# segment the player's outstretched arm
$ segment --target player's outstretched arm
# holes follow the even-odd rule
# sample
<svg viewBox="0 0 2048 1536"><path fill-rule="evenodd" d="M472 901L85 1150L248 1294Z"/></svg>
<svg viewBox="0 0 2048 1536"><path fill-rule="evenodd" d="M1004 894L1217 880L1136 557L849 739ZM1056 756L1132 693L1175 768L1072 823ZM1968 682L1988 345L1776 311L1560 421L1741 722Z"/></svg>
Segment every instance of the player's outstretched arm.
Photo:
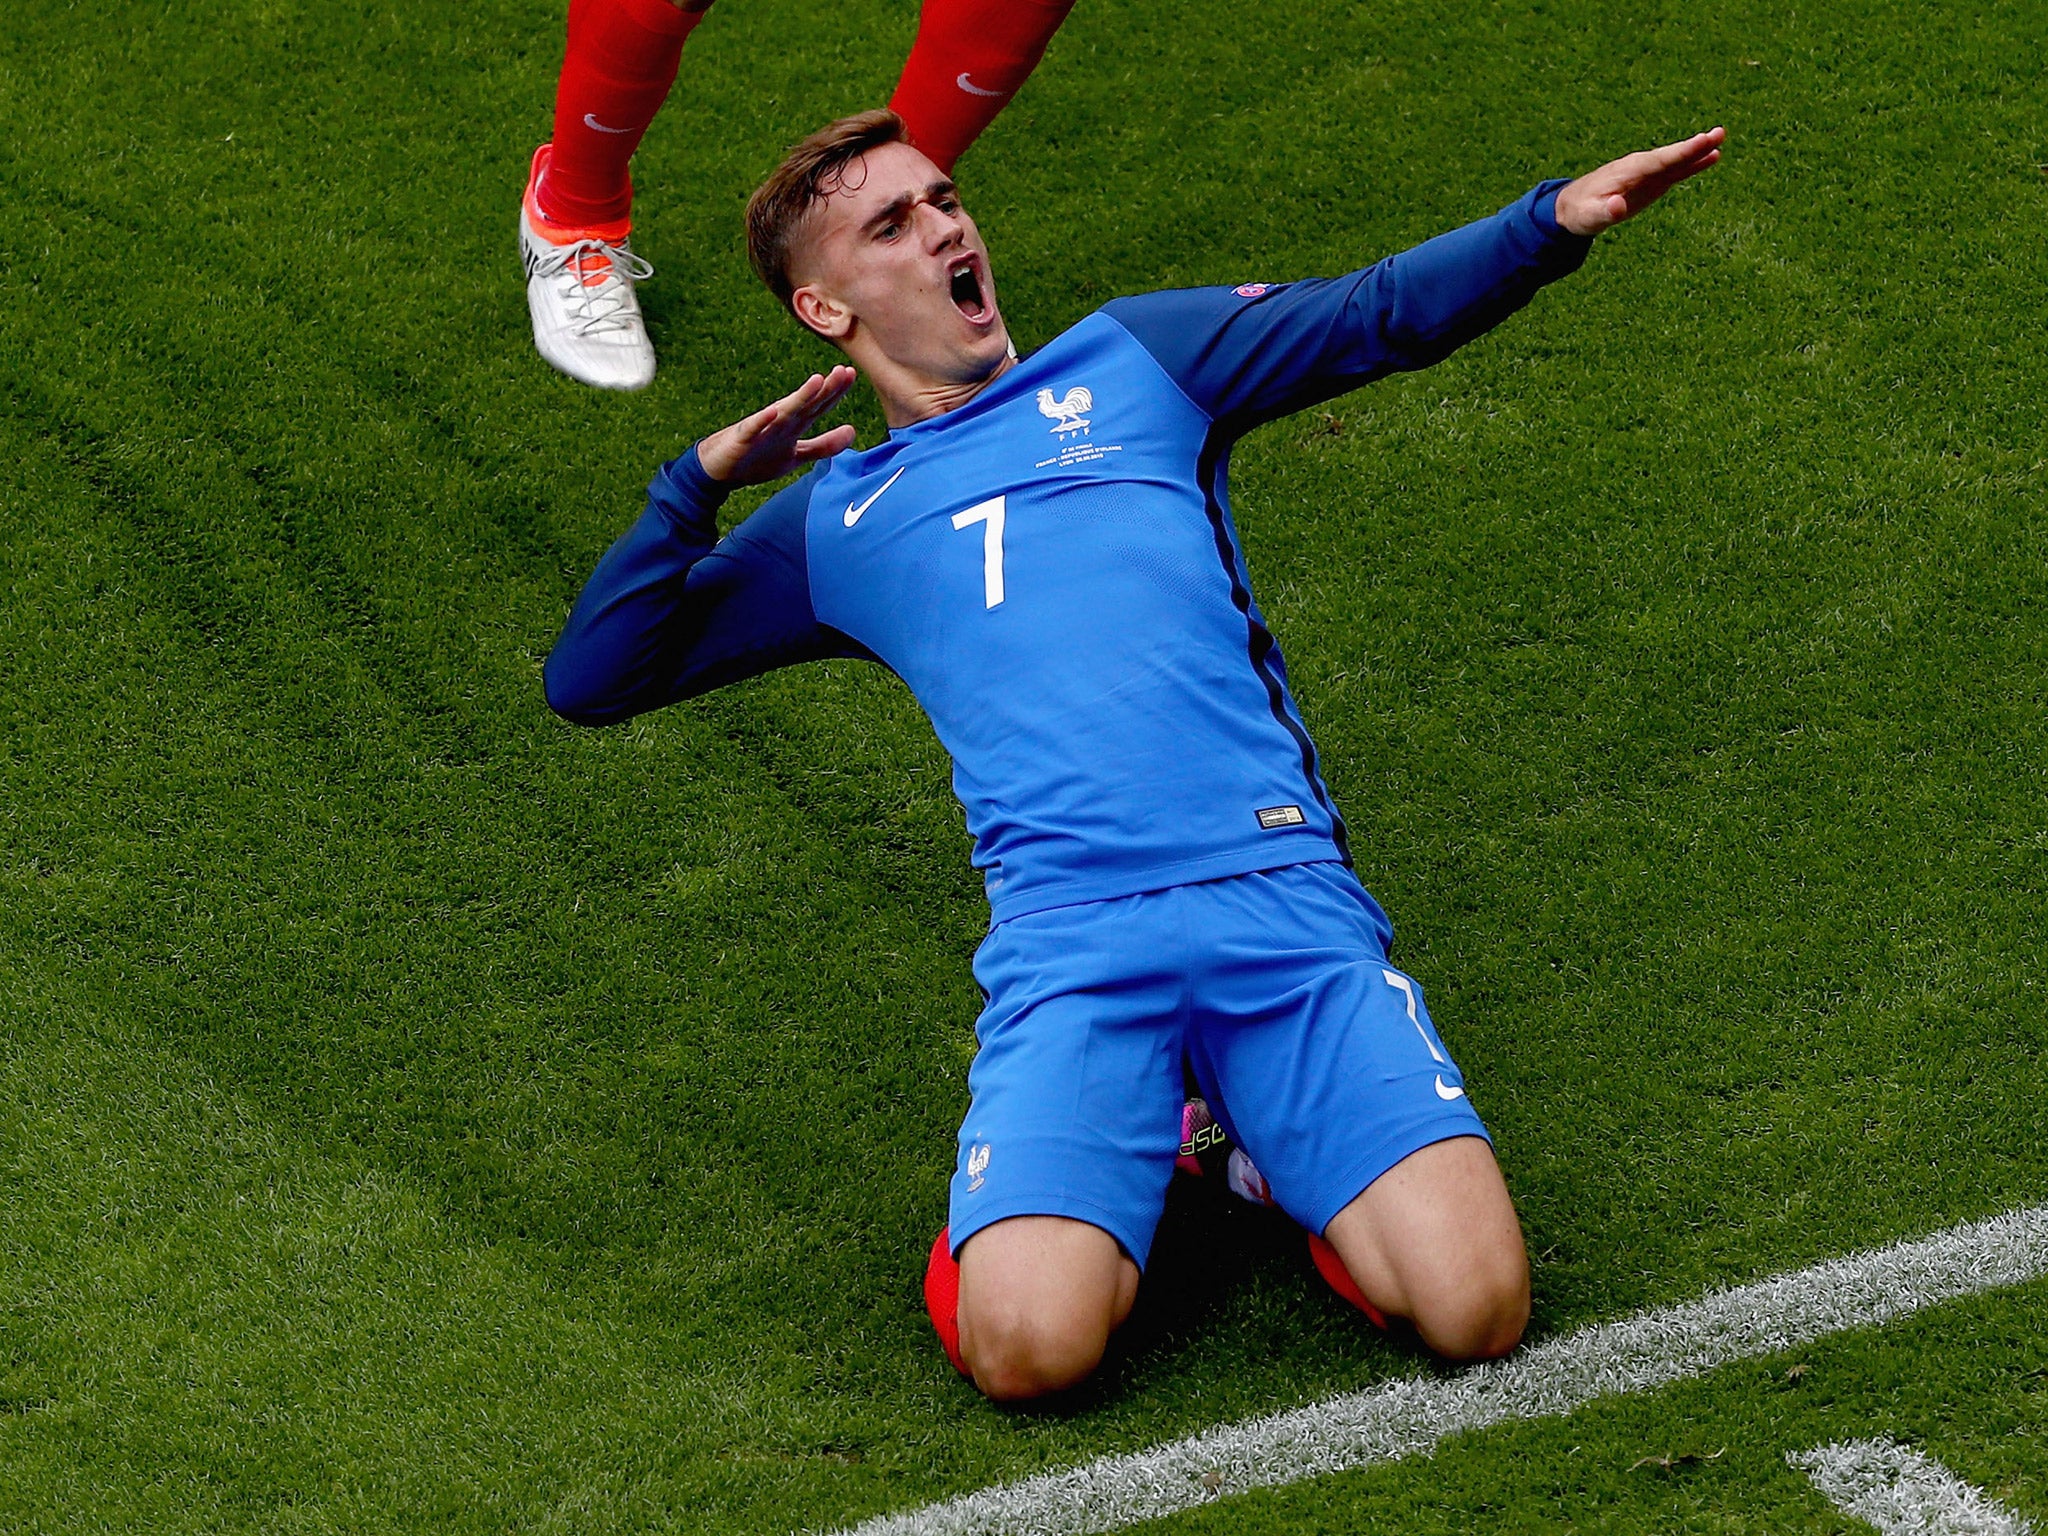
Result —
<svg viewBox="0 0 2048 1536"><path fill-rule="evenodd" d="M848 423L808 439L802 435L841 400L856 380L856 370L841 364L823 375L814 374L794 392L701 441L696 452L703 470L712 480L733 486L762 483L779 478L793 470L836 455L853 444L857 430Z"/></svg>
<svg viewBox="0 0 2048 1536"><path fill-rule="evenodd" d="M1646 207L1669 188L1717 162L1726 133L1718 127L1680 143L1623 157L1575 180L1549 179L1492 217L1478 220L1342 278L1152 293L1114 301L1103 310L1146 348L1196 405L1233 430L1243 430L1394 373L1430 366L1522 308L1540 288L1577 270L1597 234Z"/></svg>
<svg viewBox="0 0 2048 1536"><path fill-rule="evenodd" d="M1554 210L1557 223L1569 233L1591 238L1640 212L1675 185L1713 166L1720 158L1727 130L1718 126L1676 143L1618 158L1569 183L1558 192Z"/></svg>

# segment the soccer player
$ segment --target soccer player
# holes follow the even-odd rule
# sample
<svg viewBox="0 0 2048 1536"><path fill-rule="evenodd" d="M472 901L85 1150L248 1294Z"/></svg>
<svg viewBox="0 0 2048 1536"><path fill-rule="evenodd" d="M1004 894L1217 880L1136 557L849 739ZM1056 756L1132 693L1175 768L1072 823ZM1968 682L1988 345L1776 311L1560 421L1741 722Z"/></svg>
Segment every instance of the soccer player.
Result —
<svg viewBox="0 0 2048 1536"><path fill-rule="evenodd" d="M685 41L714 0L569 0L566 54L558 84L552 139L534 152L521 211L520 242L535 342L543 358L561 372L595 387L635 391L651 382L657 365L635 294L635 283L652 276L652 267L629 246L632 200L629 161L676 78ZM1023 86L1074 0L923 0L918 29L890 104L926 156L946 171Z"/></svg>
<svg viewBox="0 0 2048 1536"><path fill-rule="evenodd" d="M1438 361L1583 263L1593 238L1720 157L1721 129L1533 188L1502 211L1343 278L1150 293L1115 300L1021 361L1011 349L987 250L952 181L884 110L838 121L797 146L748 204L749 254L778 299L850 360L698 443L655 475L645 512L598 564L545 668L549 703L567 719L597 726L811 657L880 661L910 686L949 752L993 912L974 970L986 995L946 1227L930 1257L926 1294L947 1353L993 1399L1020 1400L1068 1387L1091 1373L1132 1302L1180 1145L1184 1064L1284 1211L1327 1244L1329 1279L1377 1317L1406 1319L1434 1352L1461 1361L1510 1351L1529 1316L1528 1268L1518 1221L1486 1133L1414 979L1389 963L1389 920L1353 874L1345 836L1273 637L1252 595L1225 483L1231 445L1250 428L1388 374ZM889 436L858 452L850 424L809 435L859 367L881 399ZM816 465L720 540L714 517L731 490Z"/></svg>

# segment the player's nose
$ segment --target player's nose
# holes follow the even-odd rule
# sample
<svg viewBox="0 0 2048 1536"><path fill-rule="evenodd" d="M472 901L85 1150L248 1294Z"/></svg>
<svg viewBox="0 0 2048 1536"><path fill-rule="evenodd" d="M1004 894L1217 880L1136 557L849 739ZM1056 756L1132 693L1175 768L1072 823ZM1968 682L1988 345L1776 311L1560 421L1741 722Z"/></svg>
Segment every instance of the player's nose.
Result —
<svg viewBox="0 0 2048 1536"><path fill-rule="evenodd" d="M965 242L966 223L957 212L949 213L925 203L918 206L917 213L927 246L936 252Z"/></svg>

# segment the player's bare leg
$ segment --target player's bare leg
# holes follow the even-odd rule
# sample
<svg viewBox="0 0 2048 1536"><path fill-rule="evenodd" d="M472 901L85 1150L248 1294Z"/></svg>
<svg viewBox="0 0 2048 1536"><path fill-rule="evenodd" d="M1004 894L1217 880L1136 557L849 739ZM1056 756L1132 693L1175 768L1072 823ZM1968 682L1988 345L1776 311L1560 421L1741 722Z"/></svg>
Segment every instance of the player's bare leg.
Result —
<svg viewBox="0 0 2048 1536"><path fill-rule="evenodd" d="M1137 1292L1140 1272L1109 1233L1085 1222L1064 1217L1026 1216L999 1221L975 1233L960 1249L959 1342L962 1356L979 1389L996 1401L1023 1401L1074 1386L1091 1374L1101 1361L1110 1333L1128 1317Z"/></svg>
<svg viewBox="0 0 2048 1536"><path fill-rule="evenodd" d="M1529 1268L1519 1221L1489 1145L1477 1136L1462 1136L1425 1146L1388 1170L1335 1217L1324 1234L1367 1299L1386 1316L1408 1318L1430 1349L1451 1360L1487 1359L1506 1354L1521 1340L1530 1312Z"/></svg>

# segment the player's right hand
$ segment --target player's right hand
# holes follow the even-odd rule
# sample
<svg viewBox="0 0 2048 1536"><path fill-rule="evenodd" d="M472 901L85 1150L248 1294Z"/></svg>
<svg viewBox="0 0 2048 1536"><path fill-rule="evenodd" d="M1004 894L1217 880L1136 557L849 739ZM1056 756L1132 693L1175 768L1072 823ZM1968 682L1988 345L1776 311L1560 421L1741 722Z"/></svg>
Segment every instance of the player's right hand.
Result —
<svg viewBox="0 0 2048 1536"><path fill-rule="evenodd" d="M847 423L812 438L801 435L819 418L839 402L857 379L856 369L842 363L823 375L814 374L794 392L740 421L703 439L698 445L699 460L706 475L713 480L738 485L761 483L777 479L794 469L835 455L854 444L857 429Z"/></svg>

